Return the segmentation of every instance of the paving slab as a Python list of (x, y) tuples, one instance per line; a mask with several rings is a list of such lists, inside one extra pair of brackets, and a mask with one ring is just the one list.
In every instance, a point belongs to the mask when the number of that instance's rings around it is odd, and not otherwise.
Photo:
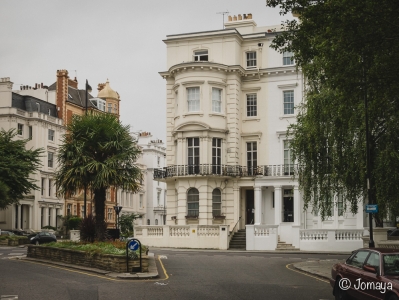
[(292, 264), (293, 267), (298, 270), (321, 278), (329, 280), (331, 277), (331, 270), (333, 265), (337, 263), (344, 262), (345, 260), (332, 259), (330, 260), (309, 260), (305, 262), (300, 262)]

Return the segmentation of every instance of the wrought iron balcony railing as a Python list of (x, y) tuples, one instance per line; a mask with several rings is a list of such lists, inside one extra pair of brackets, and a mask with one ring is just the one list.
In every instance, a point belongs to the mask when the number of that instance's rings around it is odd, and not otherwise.
[(176, 165), (154, 170), (154, 179), (158, 179), (174, 177), (196, 175), (206, 176), (215, 175), (237, 177), (271, 176), (293, 176), (298, 166), (294, 164), (280, 165), (266, 165), (254, 167), (250, 167), (235, 165), (224, 165), (202, 164), (197, 165)]

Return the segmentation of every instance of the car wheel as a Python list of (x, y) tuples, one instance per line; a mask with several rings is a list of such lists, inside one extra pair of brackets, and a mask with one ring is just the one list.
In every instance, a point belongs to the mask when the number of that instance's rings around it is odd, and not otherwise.
[(388, 300), (399, 300), (399, 299), (396, 295), (392, 294), (388, 297)]
[(334, 287), (334, 292), (335, 300), (348, 300), (349, 298), (347, 294), (346, 290), (343, 290), (340, 288), (338, 283), (339, 279), (338, 279)]
[(37, 240), (35, 243), (35, 245), (40, 245), (39, 241)]

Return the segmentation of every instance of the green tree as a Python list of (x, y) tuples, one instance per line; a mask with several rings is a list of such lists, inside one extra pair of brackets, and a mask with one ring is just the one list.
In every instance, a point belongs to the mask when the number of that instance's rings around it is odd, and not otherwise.
[(133, 213), (135, 212), (131, 213), (121, 214), (119, 221), (119, 225), (122, 235), (128, 237), (133, 235), (134, 228), (133, 225), (134, 220), (135, 220), (142, 217), (142, 215), (138, 213)]
[(300, 15), (299, 20), (285, 21), (283, 32), (275, 37), (271, 46), (281, 52), (288, 51), (293, 52), (297, 66), (303, 73), (306, 79), (303, 103), (298, 108), (297, 123), (289, 127), (288, 133), (292, 138), (293, 157), (299, 162), (298, 178), (304, 196), (305, 208), (311, 203), (316, 211), (320, 211), (323, 218), (331, 213), (333, 202), (329, 201), (331, 193), (343, 195), (349, 207), (344, 207), (355, 214), (359, 208), (359, 200), (367, 198), (365, 98), (368, 102), (369, 128), (370, 135), (371, 195), (379, 207), (381, 213), (375, 216), (377, 226), (382, 226), (383, 217), (389, 214), (399, 215), (399, 145), (399, 86), (397, 76), (399, 41), (399, 2), (387, 0), (367, 0), (361, 1), (339, 0), (267, 0), (267, 5), (273, 7), (280, 6), (282, 15), (293, 12)]
[(58, 160), (60, 168), (56, 175), (56, 182), (60, 194), (67, 196), (85, 188), (85, 186), (93, 192), (94, 198), (96, 229), (97, 239), (104, 240), (106, 225), (104, 216), (105, 210), (106, 191), (110, 186), (114, 186), (135, 192), (140, 188), (140, 181), (143, 177), (140, 169), (135, 163), (141, 151), (129, 133), (129, 126), (123, 126), (116, 117), (110, 114), (90, 114), (86, 116), (75, 116), (72, 121), (67, 127), (67, 132), (63, 138), (63, 142), (59, 150)]
[(10, 205), (16, 203), (26, 195), (39, 188), (35, 183), (34, 179), (30, 177), (31, 175), (39, 170), (41, 165), (40, 157), (43, 152), (43, 148), (35, 149), (26, 149), (27, 140), (15, 139), (17, 134), (15, 130), (12, 129), (8, 131), (2, 129), (0, 132), (0, 209), (4, 209)]

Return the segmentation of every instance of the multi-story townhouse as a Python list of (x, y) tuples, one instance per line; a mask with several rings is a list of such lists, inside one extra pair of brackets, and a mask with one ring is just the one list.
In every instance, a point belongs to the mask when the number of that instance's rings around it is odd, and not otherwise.
[(41, 166), (39, 171), (30, 175), (41, 189), (33, 191), (20, 200), (18, 205), (11, 205), (5, 210), (0, 210), (0, 228), (7, 229), (39, 230), (45, 226), (57, 227), (62, 224), (59, 216), (63, 215), (64, 199), (57, 197), (54, 182), (54, 173), (57, 167), (56, 153), (60, 143), (60, 139), (65, 131), (62, 120), (57, 117), (57, 109), (55, 104), (48, 101), (47, 94), (47, 89), (40, 85), (36, 85), (34, 89), (26, 86), (20, 88), (22, 90), (12, 90), (13, 83), (7, 78), (1, 78), (0, 83), (0, 128), (5, 130), (14, 129), (17, 131), (16, 139), (28, 139), (26, 147), (35, 149), (39, 148), (43, 148), (44, 152), (41, 158)]
[[(342, 197), (334, 197), (336, 204), (329, 218), (322, 220), (311, 208), (305, 211), (297, 180), (293, 179), (296, 165), (291, 156), (290, 141), (286, 136), (287, 126), (296, 121), (297, 105), (301, 104), (304, 83), (303, 74), (296, 68), (292, 53), (280, 53), (269, 47), (280, 26), (258, 27), (251, 14), (230, 17), (223, 30), (170, 35), (164, 40), (167, 47), (167, 71), (159, 72), (166, 82), (166, 113), (167, 119), (166, 168), (155, 170), (154, 177), (167, 183), (167, 223), (171, 238), (178, 229), (186, 235), (201, 238), (219, 226), (223, 231), (228, 224), (229, 231), (246, 230), (246, 249), (276, 249), (279, 236), (281, 244), (292, 244), (291, 248), (310, 249), (317, 240), (330, 240), (324, 246), (338, 240), (348, 241), (347, 246), (333, 244), (338, 251), (361, 245), (361, 238), (363, 231), (363, 211), (355, 215), (343, 212)], [(220, 244), (192, 243), (193, 247), (226, 247), (224, 242)], [(177, 234), (174, 242), (168, 242), (167, 246), (187, 246)], [(143, 238), (147, 244), (151, 244), (150, 232), (143, 228)], [(166, 245), (164, 241), (159, 240), (158, 244)], [(217, 235), (223, 236), (221, 230)]]
[(162, 140), (154, 139), (150, 132), (139, 132), (137, 135), (138, 144), (142, 150), (142, 161), (146, 168), (146, 179), (145, 183), (146, 187), (146, 194), (144, 195), (146, 204), (146, 212), (143, 224), (150, 225), (164, 225), (166, 221), (166, 183), (154, 179), (154, 169), (158, 168), (162, 168), (166, 166), (165, 161), (165, 148)]

